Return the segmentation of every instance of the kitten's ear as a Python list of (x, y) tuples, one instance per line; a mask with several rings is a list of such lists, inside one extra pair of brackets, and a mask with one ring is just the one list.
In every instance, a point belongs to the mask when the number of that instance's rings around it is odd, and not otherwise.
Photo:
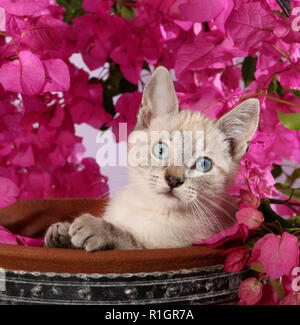
[(161, 66), (155, 70), (146, 86), (143, 93), (142, 101), (140, 109), (138, 113), (136, 129), (142, 129), (147, 127), (152, 118), (162, 115), (166, 114), (175, 113), (179, 110), (178, 106), (178, 102), (174, 86), (173, 81), (167, 69)]
[(250, 141), (254, 134), (257, 128), (259, 120), (259, 111), (260, 113), (259, 99), (252, 98), (243, 102), (235, 108), (220, 118), (217, 122), (217, 126), (225, 135), (227, 140), (230, 144), (231, 155), (235, 161), (239, 161), (247, 151), (249, 146)]

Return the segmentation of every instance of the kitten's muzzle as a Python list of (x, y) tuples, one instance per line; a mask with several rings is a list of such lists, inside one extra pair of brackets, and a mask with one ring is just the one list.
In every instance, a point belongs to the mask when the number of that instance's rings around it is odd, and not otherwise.
[(171, 189), (178, 187), (184, 183), (184, 180), (181, 178), (179, 178), (174, 176), (168, 175), (165, 176), (167, 183)]
[(178, 187), (184, 183), (185, 176), (184, 175), (184, 170), (182, 167), (178, 166), (169, 166), (166, 171), (165, 178), (167, 183), (171, 189)]

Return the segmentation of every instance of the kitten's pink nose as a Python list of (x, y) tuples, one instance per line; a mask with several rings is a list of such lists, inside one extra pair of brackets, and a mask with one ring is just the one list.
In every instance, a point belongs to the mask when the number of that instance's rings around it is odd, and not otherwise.
[(167, 176), (165, 177), (167, 182), (170, 187), (171, 188), (175, 188), (183, 184), (185, 182), (180, 178), (169, 175), (165, 175)]

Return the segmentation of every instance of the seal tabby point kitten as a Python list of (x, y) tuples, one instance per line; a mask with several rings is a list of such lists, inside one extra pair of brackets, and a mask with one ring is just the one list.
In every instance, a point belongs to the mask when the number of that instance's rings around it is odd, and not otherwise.
[[(233, 199), (227, 193), (227, 189), (238, 169), (240, 160), (246, 152), (251, 139), (257, 128), (259, 117), (259, 101), (255, 99), (248, 99), (216, 121), (210, 120), (200, 113), (188, 110), (179, 110), (178, 103), (172, 79), (165, 68), (159, 67), (154, 72), (144, 91), (134, 133), (143, 131), (152, 141), (149, 146), (146, 138), (137, 136), (133, 145), (129, 140), (128, 153), (134, 144), (141, 149), (146, 148), (147, 157), (157, 163), (148, 165), (128, 166), (129, 186), (121, 188), (115, 197), (111, 199), (102, 219), (89, 214), (84, 214), (75, 219), (71, 224), (64, 222), (51, 225), (45, 236), (45, 242), (48, 247), (64, 247), (84, 249), (90, 251), (110, 249), (170, 248), (187, 246), (204, 239), (232, 225), (237, 208)], [(202, 136), (202, 148), (196, 148), (198, 141), (188, 141), (188, 150), (184, 149), (185, 159), (181, 167), (175, 164), (177, 145), (172, 135), (168, 140), (164, 140), (165, 132), (151, 132), (164, 130), (169, 134), (181, 134), (190, 130), (197, 139), (197, 130)], [(168, 164), (161, 164), (157, 162), (168, 159)], [(170, 145), (174, 145), (174, 153), (170, 149)], [(197, 157), (191, 153), (200, 152)]]

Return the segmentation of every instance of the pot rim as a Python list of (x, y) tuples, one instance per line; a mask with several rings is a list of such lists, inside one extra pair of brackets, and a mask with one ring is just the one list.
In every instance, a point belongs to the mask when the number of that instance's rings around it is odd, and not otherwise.
[(78, 273), (91, 274), (95, 273), (106, 274), (118, 273), (123, 274), (129, 273), (158, 272), (170, 271), (195, 268), (222, 264), (224, 260), (224, 256), (219, 254), (224, 250), (205, 247), (189, 247), (165, 249), (129, 250), (122, 250), (100, 251), (91, 253), (80, 250), (70, 249), (61, 249), (41, 247), (37, 247), (19, 246), (0, 244), (0, 267), (5, 269), (31, 271), (44, 272), (69, 273), (73, 274)]

